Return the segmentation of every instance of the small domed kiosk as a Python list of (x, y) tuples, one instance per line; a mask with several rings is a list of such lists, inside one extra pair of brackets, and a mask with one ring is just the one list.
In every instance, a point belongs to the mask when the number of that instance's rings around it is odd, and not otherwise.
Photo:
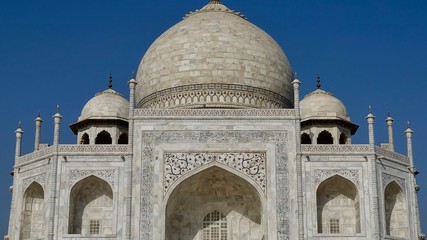
[(77, 136), (78, 144), (128, 144), (128, 128), (129, 106), (128, 100), (121, 94), (112, 89), (111, 78), (110, 74), (110, 84), (108, 89), (97, 94), (85, 104), (78, 119), (77, 123), (72, 124), (70, 127)]
[(302, 131), (301, 140), (302, 144), (351, 144), (351, 135), (354, 135), (359, 126), (351, 122), (344, 104), (337, 98), (333, 94), (320, 89), (320, 78), (318, 75), (318, 84), (316, 90), (306, 95), (300, 103), (301, 119), (301, 133)]

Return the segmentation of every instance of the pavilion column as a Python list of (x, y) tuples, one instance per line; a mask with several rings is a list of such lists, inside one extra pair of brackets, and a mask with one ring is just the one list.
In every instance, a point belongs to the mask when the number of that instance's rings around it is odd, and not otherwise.
[(369, 112), (366, 117), (368, 124), (368, 132), (370, 149), (372, 154), (368, 157), (370, 164), (369, 166), (370, 170), (369, 179), (370, 177), (371, 205), (373, 210), (378, 209), (378, 211), (373, 211), (377, 214), (371, 214), (371, 229), (374, 234), (374, 239), (381, 239), (381, 233), (379, 215), (380, 215), (379, 202), (379, 198), (378, 193), (379, 189), (378, 184), (378, 179), (377, 166), (376, 162), (377, 158), (375, 152), (374, 124), (375, 117), (372, 112), (369, 106)]
[(41, 117), (40, 116), (40, 112), (35, 120), (35, 136), (34, 147), (34, 151), (35, 151), (39, 150), (40, 140), (41, 130), (41, 126), (43, 121)]
[(389, 115), (386, 120), (387, 127), (388, 131), (388, 150), (395, 152), (394, 151), (394, 146), (393, 129), (393, 120), (390, 115)]
[(413, 132), (408, 123), (408, 126), (405, 132), (405, 133), (407, 140), (407, 154), (409, 162), (409, 166), (408, 167), (410, 171), (409, 177), (410, 183), (411, 204), (412, 206), (411, 211), (414, 213), (409, 215), (411, 216), (414, 224), (414, 232), (417, 238), (422, 240), (424, 236), (421, 232), (420, 225), (419, 213), (417, 193), (419, 191), (419, 187), (416, 183), (416, 176), (418, 173), (414, 165), (413, 157), (412, 138)]
[[(9, 239), (14, 239), (15, 233), (14, 231), (17, 218), (16, 213), (16, 200), (17, 194), (16, 187), (17, 181), (18, 169), (15, 167), (12, 173), (11, 173), (13, 177), (13, 184), (10, 190), (12, 194), (11, 201), (11, 209), (9, 218), (8, 235)], [(15, 132), (16, 136), (15, 158), (15, 165), (17, 164), (18, 159), (21, 155), (22, 147), (22, 139), (24, 132), (22, 129), (22, 125), (19, 121), (19, 126)]]
[(133, 186), (132, 182), (133, 160), (133, 155), (134, 133), (134, 120), (135, 92), (135, 88), (137, 83), (132, 74), (132, 78), (129, 82), (129, 88), (130, 92), (129, 101), (129, 118), (128, 141), (128, 158), (126, 164), (126, 188), (127, 186), (126, 193), (126, 223), (125, 232), (126, 230), (125, 237), (127, 239), (131, 239), (132, 235), (132, 226), (132, 190)]
[(55, 153), (50, 162), (52, 167), (51, 170), (50, 194), (49, 203), (49, 211), (48, 232), (48, 240), (52, 240), (57, 239), (55, 228), (55, 219), (57, 219), (56, 215), (57, 189), (58, 162), (59, 147), (60, 127), (62, 117), (59, 112), (59, 106), (57, 106), (57, 113), (53, 116), (54, 122), (54, 134), (53, 145), (55, 148)]
[(297, 180), (297, 193), (298, 215), (298, 231), (299, 239), (302, 240), (304, 239), (304, 206), (303, 199), (304, 201), (303, 195), (304, 196), (302, 187), (303, 183), (302, 179), (301, 144), (301, 129), (300, 106), (300, 100), (299, 91), (301, 83), (296, 77), (292, 83), (294, 90), (294, 98), (295, 120), (295, 129), (296, 155)]

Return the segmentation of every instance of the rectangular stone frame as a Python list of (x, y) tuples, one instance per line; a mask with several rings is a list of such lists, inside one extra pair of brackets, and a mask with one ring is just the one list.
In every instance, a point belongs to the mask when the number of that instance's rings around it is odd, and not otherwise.
[[(153, 197), (154, 181), (163, 181), (155, 176), (154, 162), (159, 160), (156, 156), (155, 150), (158, 145), (164, 143), (209, 144), (246, 143), (266, 143), (273, 144), (274, 146), (276, 164), (275, 168), (276, 196), (276, 204), (277, 208), (275, 220), (277, 227), (277, 239), (282, 240), (289, 240), (289, 188), (288, 145), (288, 131), (282, 131), (263, 130), (253, 131), (240, 131), (236, 130), (232, 131), (182, 131), (143, 131), (141, 134), (141, 165), (140, 186), (140, 196), (139, 231), (140, 239), (147, 240), (154, 240), (154, 232), (159, 232), (154, 222), (154, 209), (155, 205)], [(269, 231), (275, 228), (269, 227)]]

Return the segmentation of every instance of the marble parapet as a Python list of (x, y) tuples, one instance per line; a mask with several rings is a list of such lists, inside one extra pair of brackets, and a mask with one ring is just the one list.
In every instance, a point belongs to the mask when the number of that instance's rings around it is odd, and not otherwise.
[(24, 155), (20, 157), (16, 160), (16, 167), (28, 164), (35, 161), (48, 158), (56, 154), (61, 155), (122, 155), (128, 155), (128, 145), (87, 145), (65, 144), (58, 145), (58, 149), (56, 149), (56, 146), (52, 146)]

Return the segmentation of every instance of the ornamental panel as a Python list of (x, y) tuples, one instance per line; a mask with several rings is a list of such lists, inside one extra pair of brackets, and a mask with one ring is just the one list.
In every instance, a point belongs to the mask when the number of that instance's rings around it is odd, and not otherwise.
[(37, 182), (39, 184), (45, 189), (46, 177), (46, 173), (41, 173), (43, 174), (40, 174), (23, 179), (22, 186), (22, 191), (24, 192), (33, 182)]
[(164, 160), (165, 160), (164, 169), (164, 191), (166, 192), (172, 184), (182, 176), (191, 171), (213, 162), (221, 163), (234, 169), (248, 176), (258, 184), (265, 193), (266, 187), (266, 152), (258, 152), (220, 153), (210, 153), (206, 152), (196, 153), (186, 152), (188, 153), (178, 152), (176, 153), (165, 153)]
[(141, 205), (140, 234), (142, 240), (153, 240), (153, 221), (154, 217), (153, 206), (154, 163), (155, 159), (154, 148), (161, 143), (257, 143), (271, 143), (275, 144), (276, 174), (277, 181), (276, 188), (277, 218), (277, 228), (279, 240), (289, 240), (289, 188), (288, 167), (287, 144), (288, 135), (286, 131), (166, 131), (144, 131), (142, 134), (142, 158), (141, 160), (142, 172), (140, 181), (144, 184), (141, 185), (141, 196), (140, 207)]
[(314, 171), (313, 175), (315, 183), (319, 183), (326, 179), (335, 175), (340, 175), (346, 178), (351, 181), (357, 186), (359, 185), (359, 170), (338, 169), (332, 169), (322, 170), (318, 169)]
[(115, 179), (116, 177), (115, 170), (70, 170), (69, 173), (69, 185), (72, 186), (77, 182), (84, 178), (92, 175), (100, 178), (106, 181), (113, 187), (114, 185)]
[(400, 177), (395, 176), (387, 173), (382, 173), (382, 178), (383, 190), (385, 189), (387, 185), (393, 181), (395, 181), (401, 188), (404, 192), (406, 192), (406, 188), (405, 179)]

